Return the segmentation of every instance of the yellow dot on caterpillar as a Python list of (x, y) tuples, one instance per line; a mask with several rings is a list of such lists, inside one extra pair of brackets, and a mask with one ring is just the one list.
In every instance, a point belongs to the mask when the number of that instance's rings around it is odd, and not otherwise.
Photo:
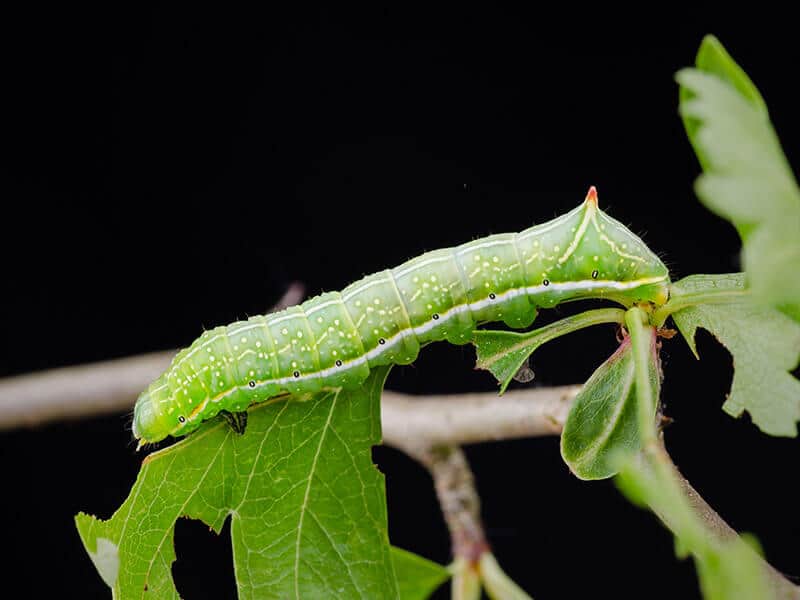
[(241, 340), (240, 340), (242, 344), (246, 344), (247, 343), (247, 339), (246, 337), (242, 337)]

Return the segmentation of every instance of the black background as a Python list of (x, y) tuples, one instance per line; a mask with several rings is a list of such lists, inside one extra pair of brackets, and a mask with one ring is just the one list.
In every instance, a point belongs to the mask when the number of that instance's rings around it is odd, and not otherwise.
[[(697, 203), (691, 185), (699, 169), (678, 117), (674, 71), (691, 64), (704, 33), (716, 34), (761, 88), (790, 161), (800, 143), (795, 67), (800, 55), (786, 16), (684, 12), (678, 5), (650, 15), (571, 12), (564, 20), (543, 12), (387, 10), (272, 12), (268, 9), (72, 6), (7, 11), (2, 20), (2, 252), (0, 376), (187, 345), (205, 328), (266, 311), (293, 279), (303, 281), (309, 294), (330, 290), (423, 252), (496, 232), (519, 230), (574, 208), (591, 184), (598, 186), (601, 207), (631, 226), (669, 264), (674, 276), (738, 270), (739, 242), (733, 228)], [(476, 475), (488, 536), (505, 570), (537, 598), (577, 598), (599, 593), (619, 598), (698, 597), (692, 562), (675, 559), (671, 536), (652, 516), (629, 505), (610, 482), (582, 483), (569, 474), (553, 438), (487, 444), (466, 448)], [(126, 497), (142, 459), (132, 450), (127, 414), (0, 433), (0, 518), (4, 524), (3, 586), (24, 585), (25, 597), (110, 597), (80, 543), (71, 518), (80, 509), (107, 518)], [(733, 373), (729, 355), (703, 331), (698, 364), (680, 339), (665, 343), (663, 399), (675, 423), (668, 429), (667, 444), (683, 472), (736, 529), (756, 532), (774, 566), (792, 575), (800, 574), (797, 478), (798, 441), (765, 437), (746, 419), (734, 420), (720, 410)], [(450, 560), (447, 534), (427, 474), (402, 454), (378, 447), (374, 458), (386, 476), (391, 541), (444, 564)], [(185, 598), (226, 598), (234, 595), (227, 538), (216, 538), (203, 524), (179, 522), (175, 576)], [(414, 366), (394, 369), (388, 387), (418, 394), (496, 389), (489, 374), (473, 371), (473, 350), (440, 344), (426, 349)], [(600, 328), (561, 339), (536, 353), (536, 386), (582, 382), (615, 346), (613, 330)]]

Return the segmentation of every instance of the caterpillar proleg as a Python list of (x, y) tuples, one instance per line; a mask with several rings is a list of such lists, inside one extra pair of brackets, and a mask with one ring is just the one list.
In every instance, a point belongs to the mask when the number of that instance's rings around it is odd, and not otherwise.
[(398, 266), (367, 276), (338, 292), (326, 292), (288, 309), (209, 330), (175, 356), (170, 367), (139, 396), (134, 409), (133, 434), (142, 443), (154, 443), (168, 436), (183, 436), (222, 411), (238, 414), (254, 403), (285, 394), (303, 394), (327, 388), (359, 386), (375, 366), (412, 363), (425, 343), (443, 340), (456, 344), (469, 343), (473, 329), (482, 324), (499, 320), (516, 329), (530, 326), (539, 309), (582, 298), (606, 298), (627, 306), (649, 302), (659, 307), (668, 300), (669, 272), (662, 262), (634, 233), (599, 209), (595, 187), (591, 187), (583, 203), (566, 214), (518, 233), (495, 234), (454, 247), (431, 251)]

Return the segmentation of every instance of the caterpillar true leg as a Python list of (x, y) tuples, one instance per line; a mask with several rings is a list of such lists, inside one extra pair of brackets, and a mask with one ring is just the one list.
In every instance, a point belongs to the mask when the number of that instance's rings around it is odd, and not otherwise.
[(226, 420), (235, 433), (241, 435), (245, 432), (247, 423), (248, 415), (247, 411), (233, 412), (222, 410), (219, 414)]

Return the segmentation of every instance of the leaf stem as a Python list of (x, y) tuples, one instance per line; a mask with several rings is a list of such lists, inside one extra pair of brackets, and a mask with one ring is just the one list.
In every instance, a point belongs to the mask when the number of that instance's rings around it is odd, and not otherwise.
[(668, 317), (672, 314), (690, 306), (701, 304), (708, 304), (727, 303), (734, 302), (745, 299), (749, 293), (746, 289), (739, 288), (719, 289), (712, 290), (708, 289), (693, 291), (689, 291), (679, 290), (673, 286), (674, 293), (668, 302), (654, 311), (651, 320), (656, 326), (662, 326)]
[(532, 600), (530, 596), (524, 591), (504, 572), (491, 552), (485, 552), (480, 559), (480, 570), (485, 590), (492, 600)]
[(651, 386), (649, 363), (653, 360), (651, 356), (652, 339), (654, 334), (654, 328), (645, 325), (648, 321), (647, 314), (640, 308), (634, 306), (625, 313), (625, 322), (630, 336), (633, 354), (638, 409), (639, 429), (643, 447), (656, 440), (656, 433), (655, 422), (652, 417), (654, 402), (654, 395)]

